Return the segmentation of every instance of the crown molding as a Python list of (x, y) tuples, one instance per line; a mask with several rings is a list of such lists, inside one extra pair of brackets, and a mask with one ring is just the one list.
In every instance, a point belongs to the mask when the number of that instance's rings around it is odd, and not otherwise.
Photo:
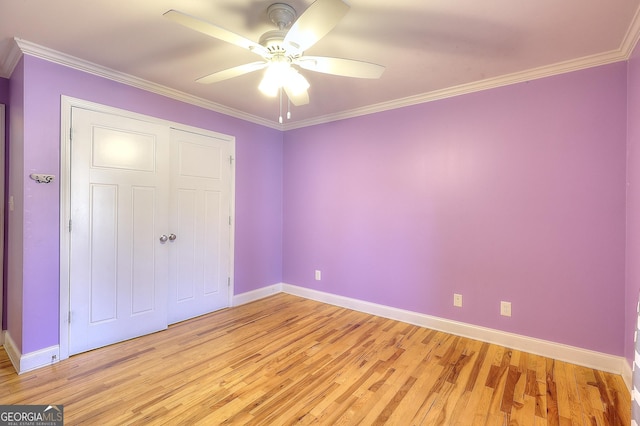
[(10, 44), (9, 52), (5, 57), (0, 60), (0, 77), (5, 78), (10, 78), (10, 77), (19, 61), (22, 56), (22, 53), (17, 43), (10, 40), (6, 42)]
[(636, 12), (618, 49), (607, 52), (536, 68), (524, 71), (464, 84), (408, 97), (380, 103), (296, 122), (288, 123), (283, 126), (284, 131), (337, 121), (433, 101), (509, 85), (608, 64), (628, 60), (640, 39), (640, 7)]
[(84, 60), (17, 38), (9, 54), (0, 64), (0, 75), (8, 79), (23, 53), (82, 71), (213, 111), (280, 131), (285, 131), (357, 117), (462, 95), (519, 83), (622, 61), (628, 60), (640, 38), (640, 9), (638, 9), (627, 31), (619, 49), (523, 71), (473, 82), (371, 105), (313, 118), (281, 124), (210, 101)]
[(254, 115), (250, 114), (213, 102), (152, 82), (69, 55), (54, 50), (19, 38), (13, 38), (19, 52), (91, 74), (164, 96), (226, 115), (243, 120), (278, 130), (283, 130), (279, 124)]
[(443, 89), (381, 103), (301, 121), (289, 123), (284, 126), (284, 131), (305, 127), (386, 111), (443, 99), (500, 87), (547, 77), (626, 60), (629, 56), (620, 50), (617, 50), (568, 61), (501, 76), (459, 85)]
[(633, 52), (640, 38), (640, 8), (638, 8), (635, 14), (622, 42), (620, 46), (620, 51), (623, 56), (625, 60), (628, 60)]

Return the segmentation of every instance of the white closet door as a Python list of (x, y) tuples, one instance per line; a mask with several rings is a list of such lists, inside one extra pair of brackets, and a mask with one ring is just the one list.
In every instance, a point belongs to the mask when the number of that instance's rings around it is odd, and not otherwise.
[(230, 306), (231, 227), (230, 223), (232, 178), (231, 147), (228, 141), (213, 137), (174, 129), (171, 133), (171, 161), (172, 165), (171, 188), (171, 232), (176, 238), (170, 242), (169, 305), (169, 323), (174, 323), (222, 308)]
[(169, 243), (160, 241), (161, 235), (169, 233), (169, 129), (165, 126), (125, 117), (76, 108), (72, 108), (71, 165), (70, 299), (69, 355), (167, 328), (167, 302)]

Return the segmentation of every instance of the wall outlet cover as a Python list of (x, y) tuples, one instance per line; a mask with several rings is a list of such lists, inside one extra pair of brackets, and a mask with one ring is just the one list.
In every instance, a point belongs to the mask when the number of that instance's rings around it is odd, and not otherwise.
[(511, 302), (501, 301), (500, 310), (500, 314), (503, 316), (511, 317)]
[(462, 295), (460, 294), (454, 294), (454, 303), (453, 301), (454, 306), (458, 307), (462, 307)]

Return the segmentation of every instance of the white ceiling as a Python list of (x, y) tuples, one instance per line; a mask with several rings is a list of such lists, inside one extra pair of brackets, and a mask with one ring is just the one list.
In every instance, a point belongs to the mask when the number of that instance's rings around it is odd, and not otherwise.
[[(311, 84), (309, 105), (292, 108), (292, 119), (282, 128), (290, 128), (424, 101), (480, 89), (626, 59), (634, 46), (640, 32), (637, 15), (640, 0), (538, 0), (534, 1), (502, 0), (349, 0), (351, 10), (330, 33), (306, 52), (311, 55), (340, 57), (377, 63), (387, 67), (380, 80), (363, 80), (302, 71)], [(165, 89), (224, 112), (278, 128), (278, 99), (264, 97), (257, 89), (262, 71), (210, 85), (196, 84), (195, 79), (211, 73), (260, 59), (252, 53), (181, 26), (161, 16), (171, 8), (202, 18), (255, 41), (266, 31), (274, 28), (265, 13), (272, 0), (0, 0), (0, 75), (8, 77), (13, 65), (8, 58), (16, 45), (14, 38), (24, 40), (22, 51), (55, 59), (60, 52), (73, 67), (75, 62), (107, 69), (137, 84), (141, 81), (161, 91)], [(287, 0), (300, 15), (313, 0)]]

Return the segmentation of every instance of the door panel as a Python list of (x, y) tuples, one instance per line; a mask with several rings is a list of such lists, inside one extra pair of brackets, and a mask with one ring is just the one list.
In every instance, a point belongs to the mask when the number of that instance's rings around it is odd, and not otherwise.
[(171, 243), (169, 291), (169, 322), (173, 323), (229, 306), (230, 253), (231, 237), (229, 220), (231, 207), (231, 150), (228, 141), (208, 136), (173, 129), (172, 134), (172, 174), (171, 229), (178, 237)]
[(192, 300), (196, 296), (195, 289), (196, 281), (195, 276), (197, 260), (196, 234), (197, 222), (197, 209), (196, 202), (197, 194), (195, 190), (185, 189), (177, 190), (177, 204), (176, 231), (179, 236), (179, 240), (176, 240), (176, 247), (174, 247), (172, 259), (175, 259), (175, 267), (176, 279), (179, 277), (181, 285), (175, 285), (176, 291), (177, 303), (182, 303), (188, 300)]
[(117, 185), (91, 185), (90, 208), (91, 215), (89, 225), (91, 230), (87, 236), (89, 240), (90, 270), (91, 278), (89, 282), (91, 310), (89, 315), (91, 324), (109, 320), (115, 320), (117, 316), (117, 231), (116, 227), (117, 215)]
[(226, 246), (225, 241), (221, 240), (220, 236), (225, 234), (225, 227), (228, 227), (228, 221), (224, 222), (228, 215), (225, 211), (222, 200), (223, 194), (217, 191), (204, 191), (204, 239), (210, 243), (204, 245), (206, 263), (204, 264), (205, 268), (204, 294), (208, 295), (223, 294), (219, 297), (224, 297), (226, 294), (225, 290), (227, 286), (226, 277), (228, 271), (221, 262), (222, 259), (228, 259), (228, 254), (223, 252)]
[(168, 232), (169, 172), (169, 130), (164, 126), (124, 117), (76, 108), (72, 108), (71, 178), (70, 311), (69, 353), (73, 354), (163, 329), (167, 326), (167, 298), (168, 246), (159, 242), (159, 236)]
[(93, 127), (93, 133), (92, 166), (95, 168), (115, 168), (124, 170), (154, 172), (156, 171), (156, 139), (154, 135), (150, 134), (141, 134), (114, 128)]
[(157, 304), (162, 302), (153, 300), (156, 293), (151, 285), (156, 282), (155, 248), (159, 241), (154, 226), (153, 220), (149, 220), (148, 212), (154, 211), (154, 207), (156, 203), (156, 189), (143, 187), (133, 187), (132, 192), (133, 211), (132, 216), (133, 223), (132, 240), (132, 246), (136, 248), (132, 254), (132, 313), (136, 315), (152, 311)]

